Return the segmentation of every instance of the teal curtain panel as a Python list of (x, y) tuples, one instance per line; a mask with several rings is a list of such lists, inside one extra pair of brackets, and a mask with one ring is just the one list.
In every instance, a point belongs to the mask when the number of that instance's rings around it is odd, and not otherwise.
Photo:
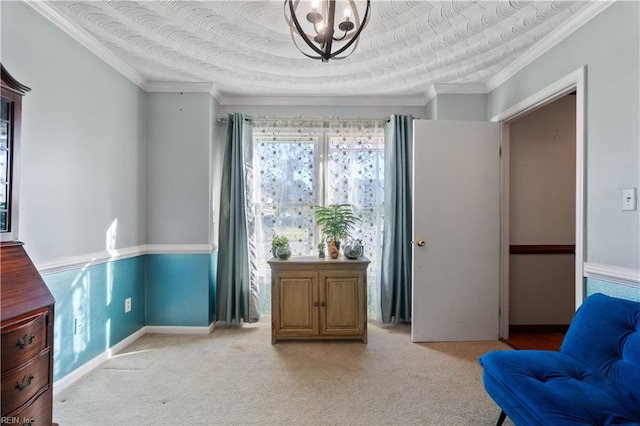
[(412, 284), (412, 170), (413, 116), (409, 115), (392, 115), (389, 122), (385, 128), (385, 197), (384, 230), (381, 269), (381, 307), (383, 323), (411, 322)]
[(229, 115), (228, 127), (222, 174), (220, 206), (219, 240), (216, 294), (216, 320), (227, 324), (259, 321), (259, 312), (256, 308), (255, 285), (251, 280), (256, 274), (251, 270), (254, 265), (250, 251), (250, 242), (249, 221), (252, 217), (247, 201), (246, 162), (246, 146), (250, 146), (252, 129), (250, 123), (246, 122), (243, 114), (235, 113)]

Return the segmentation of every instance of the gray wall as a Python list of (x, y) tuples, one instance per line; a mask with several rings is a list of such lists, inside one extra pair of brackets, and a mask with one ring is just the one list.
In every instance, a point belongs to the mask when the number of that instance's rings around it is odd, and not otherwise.
[(145, 156), (146, 108), (144, 92), (93, 54), (22, 2), (1, 2), (1, 61), (13, 76), (33, 90), (24, 97), (21, 174), (19, 236), (35, 263), (105, 250), (107, 231), (117, 218), (116, 248), (145, 244)]
[(220, 194), (222, 161), (223, 157), (224, 139), (225, 135), (221, 133), (223, 128), (226, 132), (226, 124), (217, 121), (217, 116), (221, 108), (218, 102), (212, 96), (210, 100), (212, 113), (211, 118), (211, 135), (209, 167), (211, 187), (209, 192), (211, 197), (209, 206), (210, 242), (217, 245), (218, 233), (218, 210)]
[(621, 207), (621, 192), (623, 188), (640, 186), (640, 129), (637, 122), (640, 112), (640, 28), (639, 24), (640, 2), (616, 2), (589, 22), (488, 95), (488, 116), (492, 117), (583, 66), (587, 65), (587, 125), (586, 230), (587, 262), (640, 269), (640, 216), (638, 212), (622, 212)]
[(438, 94), (436, 99), (433, 101), (433, 119), (442, 120), (484, 121), (487, 120), (487, 94)]
[(210, 143), (213, 132), (213, 105), (210, 94), (196, 93), (150, 93), (146, 95), (148, 100), (147, 159), (147, 244), (205, 244), (210, 242), (211, 226), (210, 213), (211, 192), (210, 183)]

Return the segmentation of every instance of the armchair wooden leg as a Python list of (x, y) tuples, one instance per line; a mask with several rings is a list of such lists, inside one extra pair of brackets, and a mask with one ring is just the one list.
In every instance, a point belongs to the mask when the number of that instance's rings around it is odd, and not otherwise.
[(506, 418), (506, 413), (503, 411), (501, 411), (498, 421), (496, 425), (497, 426), (501, 426)]

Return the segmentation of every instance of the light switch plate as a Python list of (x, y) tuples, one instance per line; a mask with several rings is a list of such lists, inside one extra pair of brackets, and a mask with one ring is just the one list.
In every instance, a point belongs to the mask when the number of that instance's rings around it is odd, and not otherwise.
[(622, 211), (635, 211), (637, 208), (637, 188), (626, 188), (622, 190)]

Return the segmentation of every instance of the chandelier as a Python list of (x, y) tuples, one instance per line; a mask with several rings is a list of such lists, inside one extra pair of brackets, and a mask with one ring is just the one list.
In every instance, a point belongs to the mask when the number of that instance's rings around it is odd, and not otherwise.
[[(292, 39), (297, 48), (306, 56), (313, 59), (320, 59), (325, 63), (332, 59), (343, 59), (352, 54), (358, 44), (360, 34), (367, 24), (370, 12), (370, 0), (366, 0), (366, 8), (361, 21), (359, 12), (355, 0), (314, 0), (303, 2), (299, 0), (284, 0), (284, 16), (289, 26)], [(338, 24), (336, 30), (336, 3), (339, 3), (344, 17), (342, 22)], [(306, 22), (297, 17), (303, 15), (306, 11)], [(298, 37), (303, 40), (304, 44), (298, 42)], [(305, 24), (304, 28), (301, 21)]]

